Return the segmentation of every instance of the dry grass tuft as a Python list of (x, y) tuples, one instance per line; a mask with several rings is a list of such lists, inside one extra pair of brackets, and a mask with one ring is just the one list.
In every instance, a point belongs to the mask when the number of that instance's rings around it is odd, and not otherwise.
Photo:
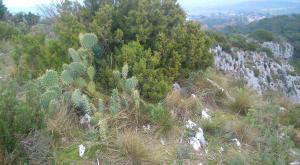
[(169, 109), (178, 117), (184, 119), (186, 119), (192, 116), (196, 109), (200, 104), (200, 100), (198, 98), (191, 96), (187, 98), (181, 95), (181, 93), (177, 91), (174, 91), (166, 97), (166, 104), (168, 108)]
[(243, 88), (240, 88), (236, 90), (234, 95), (234, 99), (229, 105), (232, 110), (237, 113), (242, 115), (246, 115), (247, 114), (249, 109), (253, 107), (255, 104), (254, 93), (251, 91), (247, 89)]
[(250, 126), (250, 125), (244, 122), (240, 121), (230, 121), (232, 122), (227, 122), (225, 126), (225, 131), (228, 132), (232, 133), (233, 137), (233, 138), (237, 138), (242, 142), (246, 144), (253, 145), (258, 138), (258, 131)]
[(55, 137), (71, 137), (75, 136), (76, 133), (74, 132), (78, 132), (75, 130), (79, 130), (79, 125), (75, 122), (76, 116), (68, 112), (66, 106), (62, 106), (55, 114), (47, 119), (47, 131), (51, 132)]
[(267, 92), (266, 92), (264, 96), (267, 101), (271, 102), (287, 109), (290, 109), (293, 104), (294, 103), (290, 102), (288, 98), (281, 93), (277, 91), (269, 91)]
[(118, 136), (116, 144), (119, 152), (120, 152), (120, 157), (121, 155), (124, 159), (122, 160), (122, 164), (134, 164), (132, 165), (139, 164), (148, 164), (155, 163), (155, 161), (153, 158), (151, 146), (146, 145), (145, 138), (138, 134), (132, 131), (128, 131)]

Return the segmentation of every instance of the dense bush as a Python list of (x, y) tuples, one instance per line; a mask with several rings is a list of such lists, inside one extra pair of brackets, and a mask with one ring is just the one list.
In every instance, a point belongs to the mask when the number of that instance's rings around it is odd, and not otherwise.
[(8, 153), (13, 153), (13, 152), (17, 153), (21, 150), (19, 141), (18, 136), (26, 134), (35, 129), (39, 129), (39, 128), (43, 127), (43, 119), (41, 113), (35, 109), (34, 105), (31, 105), (17, 98), (18, 91), (20, 91), (20, 86), (16, 82), (12, 81), (5, 84), (7, 85), (2, 84), (0, 88), (0, 133), (1, 131), (0, 139), (0, 143)]
[[(70, 47), (78, 47), (76, 34), (82, 31), (90, 31), (96, 33), (101, 46), (99, 45), (93, 49), (96, 56), (96, 84), (105, 89), (111, 89), (113, 84), (112, 71), (115, 68), (121, 68), (126, 63), (130, 66), (129, 75), (134, 75), (138, 78), (142, 96), (148, 100), (157, 102), (161, 99), (170, 91), (172, 82), (179, 77), (187, 77), (190, 71), (201, 69), (205, 69), (213, 63), (213, 56), (209, 51), (211, 44), (210, 40), (201, 29), (201, 26), (197, 23), (185, 21), (185, 13), (177, 3), (173, 0), (155, 0), (150, 2), (145, 0), (127, 0), (114, 3), (106, 1), (98, 3), (86, 3), (90, 5), (78, 7), (78, 3), (66, 3), (62, 4), (62, 9), (55, 28), (59, 38)], [(91, 9), (91, 12), (86, 12)]]
[(64, 62), (68, 61), (68, 57), (63, 54), (66, 52), (62, 46), (61, 42), (56, 40), (47, 40), (46, 35), (38, 35), (34, 36), (30, 35), (23, 35), (17, 37), (14, 39), (16, 47), (13, 53), (13, 58), (17, 67), (17, 75), (26, 80), (26, 79), (30, 79), (38, 77), (41, 73), (50, 68), (59, 70)]
[(0, 38), (3, 39), (9, 39), (18, 34), (19, 34), (19, 33), (18, 29), (14, 26), (8, 23), (4, 22), (0, 22)]

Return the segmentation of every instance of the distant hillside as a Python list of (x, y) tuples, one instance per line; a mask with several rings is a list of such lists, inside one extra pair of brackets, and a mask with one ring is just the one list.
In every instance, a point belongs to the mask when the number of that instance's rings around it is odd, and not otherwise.
[(230, 9), (244, 11), (255, 11), (253, 10), (267, 11), (280, 12), (278, 11), (284, 12), (284, 11), (288, 13), (299, 12), (300, 6), (300, 1), (290, 0), (251, 0), (253, 1), (248, 1), (244, 2), (231, 6), (227, 7)]
[(212, 5), (206, 4), (208, 5), (194, 3), (196, 4), (185, 5), (184, 7), (188, 12), (189, 14), (196, 15), (200, 14), (203, 15), (209, 15), (218, 12), (232, 11), (239, 12), (253, 12), (266, 13), (274, 15), (279, 15), (295, 13), (299, 13), (300, 11), (300, 1), (296, 0), (243, 0), (245, 1), (236, 2), (234, 3), (230, 1), (225, 3), (220, 3)]
[(279, 16), (271, 18), (264, 19), (260, 21), (251, 23), (252, 24), (241, 26), (236, 26), (234, 27), (230, 26), (222, 30), (223, 32), (228, 33), (236, 33), (249, 34), (253, 34), (256, 32), (261, 30), (261, 29), (272, 32), (275, 36), (283, 38), (292, 44), (295, 48), (295, 57), (296, 57), (300, 58), (300, 16), (298, 13), (297, 15), (283, 16)]

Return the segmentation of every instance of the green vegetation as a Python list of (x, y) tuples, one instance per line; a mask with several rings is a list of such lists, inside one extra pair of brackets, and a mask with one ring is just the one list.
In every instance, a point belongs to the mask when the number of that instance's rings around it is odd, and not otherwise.
[[(255, 44), (241, 36), (234, 36), (228, 38), (218, 34), (202, 32), (200, 24), (185, 20), (185, 14), (176, 0), (126, 0), (114, 1), (85, 0), (83, 5), (76, 2), (66, 1), (55, 6), (58, 12), (56, 19), (37, 21), (34, 16), (26, 17), (31, 14), (9, 15), (23, 20), (14, 22), (9, 17), (1, 24), (4, 46), (0, 47), (0, 52), (13, 60), (14, 64), (3, 65), (4, 69), (10, 72), (1, 72), (0, 79), (0, 163), (6, 164), (159, 164), (287, 164), (296, 157), (289, 154), (299, 142), (297, 136), (299, 125), (297, 118), (299, 108), (281, 99), (271, 99), (258, 96), (247, 88), (243, 80), (236, 80), (232, 77), (227, 77), (211, 68), (214, 59), (209, 50), (215, 40), (227, 45), (228, 51), (232, 46), (248, 50), (257, 50)], [(202, 132), (206, 142), (201, 141), (202, 148), (197, 152), (190, 144), (196, 135), (198, 141)], [(176, 81), (183, 86), (172, 91), (172, 85)], [(286, 105), (286, 111), (282, 112), (280, 106)], [(187, 120), (193, 125), (187, 129)], [(240, 146), (235, 140), (241, 141)]]
[(231, 52), (231, 48), (237, 48), (246, 51), (260, 51), (267, 52), (270, 56), (270, 52), (271, 53), (269, 49), (263, 48), (260, 45), (253, 41), (248, 39), (246, 36), (238, 34), (225, 34), (218, 32), (213, 31), (209, 31), (208, 34), (211, 38), (213, 38), (216, 43), (214, 44), (220, 44), (224, 51), (229, 52)]
[(259, 41), (265, 42), (268, 41), (274, 41), (274, 37), (272, 32), (261, 29), (257, 30), (250, 34), (249, 37), (250, 37)]

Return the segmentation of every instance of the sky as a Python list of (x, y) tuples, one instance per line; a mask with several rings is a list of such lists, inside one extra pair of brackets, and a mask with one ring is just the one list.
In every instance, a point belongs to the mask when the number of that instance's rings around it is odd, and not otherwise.
[[(40, 5), (41, 4), (48, 4), (52, 2), (54, 0), (3, 0), (4, 4), (8, 7), (9, 10), (13, 12), (24, 11), (30, 11), (35, 10), (36, 6)], [(194, 8), (199, 8), (203, 7), (208, 8), (210, 7), (221, 6), (225, 4), (227, 5), (236, 3), (244, 1), (248, 1), (246, 0), (178, 0), (178, 1), (183, 7), (184, 8), (188, 10)]]

